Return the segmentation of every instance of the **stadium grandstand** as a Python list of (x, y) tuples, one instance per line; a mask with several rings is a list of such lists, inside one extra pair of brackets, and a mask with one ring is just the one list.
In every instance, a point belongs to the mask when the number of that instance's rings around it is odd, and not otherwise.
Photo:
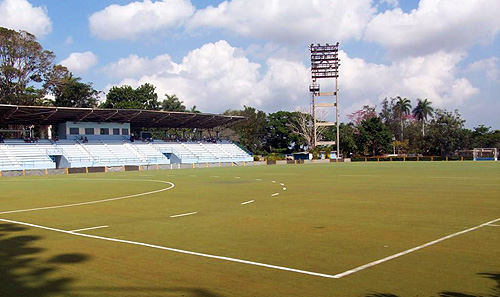
[[(0, 105), (0, 125), (7, 128), (0, 130), (0, 171), (19, 170), (93, 167), (137, 165), (154, 165), (212, 163), (231, 163), (252, 161), (253, 157), (247, 151), (231, 141), (219, 139), (218, 132), (215, 138), (203, 139), (200, 132), (198, 139), (186, 139), (182, 138), (170, 139), (153, 139), (149, 131), (136, 136), (130, 131), (138, 131), (143, 128), (162, 128), (166, 129), (181, 128), (195, 129), (199, 131), (221, 127), (244, 119), (244, 117), (197, 113), (161, 111), (126, 109), (110, 109), (34, 106)], [(55, 129), (45, 128), (46, 132), (39, 138), (34, 137), (32, 130), (18, 127), (54, 127)], [(52, 135), (52, 130), (57, 131), (57, 135)], [(16, 137), (7, 137), (10, 135), (19, 135)]]

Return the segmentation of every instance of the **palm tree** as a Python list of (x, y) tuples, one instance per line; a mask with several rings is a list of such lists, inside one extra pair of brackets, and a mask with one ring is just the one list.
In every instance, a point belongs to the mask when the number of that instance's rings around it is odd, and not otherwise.
[(401, 128), (401, 137), (400, 141), (404, 140), (403, 130), (404, 126), (403, 127), (404, 121), (404, 116), (409, 115), (411, 110), (411, 102), (409, 99), (398, 96), (397, 99), (396, 103), (394, 107), (395, 113), (399, 116)]
[(427, 118), (434, 110), (431, 105), (433, 103), (426, 99), (422, 100), (420, 99), (416, 99), (418, 100), (417, 105), (413, 110), (412, 112), (416, 119), (420, 122), (422, 122), (422, 135), (425, 136), (425, 122)]

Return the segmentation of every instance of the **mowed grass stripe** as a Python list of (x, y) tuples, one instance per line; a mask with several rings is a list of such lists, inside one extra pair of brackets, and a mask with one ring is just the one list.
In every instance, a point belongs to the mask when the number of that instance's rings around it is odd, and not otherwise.
[[(324, 164), (171, 171), (152, 171), (153, 179), (167, 179), (176, 185), (175, 190), (152, 196), (146, 200), (136, 199), (43, 211), (9, 214), (8, 219), (45, 226), (55, 226), (61, 230), (71, 230), (87, 226), (109, 225), (114, 227), (90, 232), (108, 238), (118, 237), (135, 242), (148, 242), (154, 245), (254, 261), (332, 275), (411, 249), (497, 217), (500, 212), (500, 188), (495, 182), (500, 174), (498, 163), (451, 162), (447, 163), (387, 163)], [(481, 280), (479, 273), (494, 272), (500, 257), (496, 250), (500, 228), (494, 226), (440, 243), (398, 259), (334, 281), (319, 277), (312, 278), (296, 273), (284, 273), (271, 269), (252, 268), (248, 265), (226, 264), (201, 257), (180, 257), (158, 250), (145, 253), (139, 245), (129, 256), (144, 261), (145, 271), (160, 271), (175, 259), (177, 276), (161, 273), (148, 275), (151, 285), (166, 281), (183, 287), (200, 288), (199, 279), (204, 279), (202, 288), (221, 296), (368, 296), (369, 292), (390, 293), (397, 296), (438, 296), (441, 291), (486, 293), (488, 280)], [(104, 248), (113, 258), (129, 248), (98, 241), (85, 247), (98, 246), (92, 271), (85, 272), (105, 279), (108, 284), (120, 283), (124, 272), (98, 265)], [(18, 186), (45, 204), (57, 204), (55, 197), (38, 195), (40, 183), (30, 183), (31, 176), (20, 181)], [(64, 234), (52, 236), (44, 231), (45, 250), (57, 252), (61, 245), (72, 247), (73, 240), (68, 240)], [(110, 184), (109, 193), (116, 187), (134, 193), (136, 183)], [(170, 215), (183, 213), (191, 210), (201, 213), (181, 220), (169, 219)], [(138, 178), (136, 172), (102, 174), (103, 177)], [(282, 182), (289, 188), (277, 197), (270, 197)], [(119, 263), (132, 276), (136, 268), (133, 263)], [(256, 200), (252, 207), (242, 207), (240, 202)], [(65, 187), (61, 195), (71, 195), (71, 187)], [(428, 176), (447, 176), (460, 178), (433, 179)], [(127, 280), (132, 288), (139, 284), (132, 278)], [(83, 265), (75, 269), (85, 271), (87, 267)], [(82, 281), (92, 282), (84, 277)]]

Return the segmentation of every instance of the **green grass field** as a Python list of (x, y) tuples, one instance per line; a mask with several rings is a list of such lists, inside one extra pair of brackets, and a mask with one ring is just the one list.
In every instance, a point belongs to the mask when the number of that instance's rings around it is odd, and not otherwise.
[(348, 163), (126, 172), (102, 174), (80, 174), (65, 176), (0, 178), (0, 296), (191, 296), (195, 297), (266, 296), (500, 296), (500, 162), (385, 162), (381, 163)]

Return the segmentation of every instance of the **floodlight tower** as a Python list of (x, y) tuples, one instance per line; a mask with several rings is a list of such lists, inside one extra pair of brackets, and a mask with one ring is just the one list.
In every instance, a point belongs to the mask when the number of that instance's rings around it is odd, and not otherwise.
[[(314, 133), (313, 145), (336, 145), (337, 155), (337, 160), (340, 152), (339, 147), (339, 124), (338, 101), (338, 89), (339, 65), (338, 50), (339, 44), (338, 42), (334, 45), (329, 45), (311, 44), (309, 47), (311, 54), (311, 69), (312, 83), (309, 88), (312, 95), (312, 100), (311, 104), (313, 120), (313, 135)], [(316, 107), (335, 107), (336, 117), (336, 122), (318, 122), (316, 116)], [(317, 126), (336, 126), (336, 141), (318, 141), (317, 136)], [(317, 82), (317, 79), (321, 79), (324, 78), (335, 78), (335, 92), (320, 92), (320, 86)], [(316, 97), (325, 96), (335, 97), (334, 103), (316, 103)]]

